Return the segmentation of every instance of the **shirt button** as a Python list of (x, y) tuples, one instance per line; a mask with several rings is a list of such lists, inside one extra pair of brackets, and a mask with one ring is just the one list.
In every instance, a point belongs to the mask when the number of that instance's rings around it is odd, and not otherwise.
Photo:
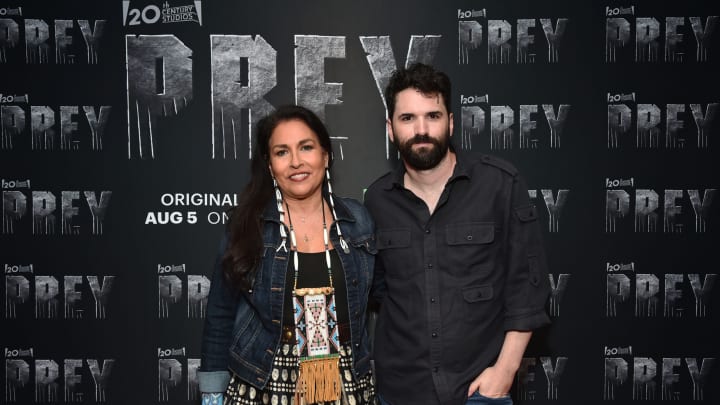
[(436, 301), (436, 300), (433, 296), (430, 300), (431, 303), (435, 303)]
[(355, 286), (359, 285), (358, 284), (358, 280), (357, 279), (353, 279), (352, 281), (352, 285)]
[(427, 267), (431, 269), (432, 267), (433, 269), (433, 264), (432, 263), (428, 263), (427, 266)]
[(430, 229), (425, 229), (425, 233), (428, 234), (432, 233), (431, 232)]
[(435, 332), (433, 332), (431, 336), (434, 338), (435, 338), (439, 335)]
[(438, 367), (433, 367), (433, 369), (432, 369), (434, 373), (437, 373), (438, 371)]
[(469, 241), (472, 241), (473, 240), (473, 236), (471, 235), (469, 235), (465, 238)]

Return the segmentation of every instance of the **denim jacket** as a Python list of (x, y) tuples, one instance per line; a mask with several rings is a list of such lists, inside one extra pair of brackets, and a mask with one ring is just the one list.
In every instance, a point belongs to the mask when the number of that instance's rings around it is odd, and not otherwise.
[[(274, 356), (280, 342), (283, 311), (284, 289), (290, 251), (288, 240), (286, 249), (280, 248), (279, 217), (274, 199), (266, 207), (263, 214), (264, 255), (255, 274), (252, 291), (237, 294), (224, 278), (220, 259), (227, 246), (227, 237), (223, 239), (215, 265), (208, 301), (207, 315), (203, 334), (201, 364), (198, 375), (201, 392), (225, 392), (230, 378), (230, 371), (246, 382), (260, 389), (264, 388), (270, 376)], [(334, 224), (329, 229), (332, 243), (339, 255), (345, 274), (350, 321), (352, 352), (356, 377), (364, 376), (370, 369), (370, 358), (366, 325), (366, 308), (375, 260), (374, 223), (364, 207), (356, 200), (334, 197), (337, 220), (349, 249), (348, 253), (343, 251)]]

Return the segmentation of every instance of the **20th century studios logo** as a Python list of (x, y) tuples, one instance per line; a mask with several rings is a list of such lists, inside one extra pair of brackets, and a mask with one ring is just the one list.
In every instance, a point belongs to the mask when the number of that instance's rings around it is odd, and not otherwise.
[(156, 5), (152, 4), (147, 5), (141, 8), (132, 8), (129, 0), (122, 1), (123, 13), (123, 26), (135, 26), (143, 24), (148, 25), (160, 23), (195, 22), (202, 26), (202, 9), (200, 0), (193, 1), (193, 4), (177, 6), (171, 6), (167, 0), (162, 5), (162, 9)]

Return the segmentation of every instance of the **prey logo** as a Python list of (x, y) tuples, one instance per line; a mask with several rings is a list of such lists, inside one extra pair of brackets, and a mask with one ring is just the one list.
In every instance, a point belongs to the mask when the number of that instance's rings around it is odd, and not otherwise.
[[(11, 18), (4, 18), (0, 15), (0, 49), (0, 64), (16, 61), (23, 61), (28, 64), (49, 64), (51, 55), (54, 55), (54, 63), (59, 64), (76, 64), (83, 60), (90, 65), (96, 65), (99, 61), (98, 53), (106, 26), (106, 20), (96, 20), (91, 25), (91, 20), (73, 20), (59, 19), (48, 21), (37, 19), (25, 19), (18, 22)], [(25, 49), (21, 49), (18, 45), (23, 40)]]
[[(48, 191), (31, 191), (25, 192), (17, 190), (3, 190), (2, 233), (8, 235), (15, 234), (20, 227), (32, 222), (31, 226), (33, 235), (54, 235), (57, 230), (57, 215), (61, 214), (60, 223), (61, 235), (81, 235), (81, 230), (90, 227), (92, 235), (102, 235), (104, 221), (112, 193), (111, 191), (102, 191), (98, 193), (91, 191), (86, 191), (82, 193), (85, 204), (78, 207), (77, 203), (81, 198), (81, 191), (61, 191), (58, 198), (55, 193)], [(32, 213), (32, 221), (28, 217), (29, 209)]]
[(83, 143), (89, 144), (91, 150), (96, 151), (102, 150), (105, 131), (112, 107), (108, 106), (60, 106), (56, 109), (46, 106), (40, 106), (0, 105), (0, 135), (2, 142), (2, 150), (14, 150), (16, 138), (27, 139), (31, 150), (36, 151), (79, 151)]
[[(213, 159), (237, 159), (244, 153), (250, 157), (254, 130), (259, 119), (276, 109), (265, 96), (277, 86), (277, 50), (261, 35), (210, 35), (210, 48), (212, 83), (210, 91), (212, 108), (211, 155)], [(125, 35), (125, 45), (127, 68), (128, 158), (155, 158), (158, 121), (162, 118), (180, 115), (193, 99), (193, 51), (174, 35)], [(327, 105), (341, 105), (343, 101), (343, 82), (327, 82), (324, 67), (328, 59), (346, 59), (346, 36), (293, 35), (294, 53), (295, 101), (306, 106), (324, 120)], [(406, 59), (395, 58), (390, 35), (378, 36), (358, 36), (362, 49), (357, 56), (367, 61), (381, 102), (386, 106), (383, 92), (398, 62), (405, 66), (417, 62), (432, 64), (440, 45), (441, 35), (411, 35)], [(382, 136), (385, 143), (385, 157), (390, 160), (390, 142), (386, 132)]]
[[(116, 276), (64, 276), (61, 283), (55, 276), (33, 275), (32, 265), (26, 266), (5, 266), (5, 319), (32, 318), (28, 305), (32, 296), (34, 300), (34, 319), (60, 319), (60, 308), (61, 296), (63, 303), (63, 312), (62, 319), (80, 319), (85, 318), (87, 312), (94, 313), (93, 319), (103, 320), (107, 318), (107, 308)], [(87, 296), (93, 296), (93, 301), (89, 300)], [(14, 267), (19, 267), (16, 272)]]
[(9, 94), (0, 93), (0, 104), (11, 104), (15, 103), (20, 104), (24, 104), (29, 103), (29, 98), (28, 94), (21, 95)]
[[(634, 6), (628, 8), (612, 7), (605, 7), (606, 25), (605, 58), (607, 63), (615, 63), (619, 61), (633, 61), (638, 63), (655, 62), (678, 63), (690, 61), (697, 62), (708, 62), (710, 51), (715, 43), (714, 32), (718, 24), (718, 16), (708, 16), (704, 18), (699, 16), (687, 17), (635, 17), (636, 11)], [(690, 40), (691, 36), (695, 41)]]
[(608, 93), (607, 99), (608, 105), (608, 136), (607, 145), (609, 149), (619, 149), (623, 144), (627, 145), (634, 134), (636, 149), (683, 149), (688, 144), (696, 144), (697, 149), (707, 149), (710, 132), (714, 129), (717, 117), (720, 112), (720, 103), (696, 104), (671, 104), (661, 105), (649, 103), (636, 103), (636, 92), (624, 94), (616, 94)]
[(60, 402), (59, 390), (64, 393), (64, 402), (82, 402), (87, 401), (89, 397), (88, 392), (94, 392), (94, 402), (104, 402), (108, 400), (107, 391), (116, 359), (77, 358), (73, 359), (35, 359), (31, 348), (20, 356), (7, 356), (6, 348), (5, 372), (5, 399), (7, 403), (32, 403), (32, 394), (28, 387), (33, 386), (29, 383), (34, 380), (34, 403), (41, 403), (47, 402), (52, 403)]
[(179, 6), (171, 6), (169, 2), (165, 1), (162, 5), (162, 9), (156, 5), (152, 4), (147, 5), (142, 8), (132, 8), (129, 0), (122, 1), (123, 15), (123, 25), (127, 26), (150, 25), (158, 23), (194, 22), (202, 26), (202, 1), (196, 0), (191, 4)]
[[(606, 316), (613, 318), (624, 312), (629, 313), (629, 302), (634, 294), (634, 316), (641, 318), (650, 318), (658, 316), (658, 306), (663, 303), (663, 318), (681, 318), (686, 314), (685, 307), (691, 305), (695, 308), (694, 317), (699, 318), (706, 318), (708, 314), (708, 306), (718, 274), (706, 274), (703, 279), (700, 274), (667, 274), (661, 275), (637, 273), (633, 276), (624, 273), (634, 271), (634, 265), (627, 270), (620, 270), (609, 272), (606, 276)], [(694, 297), (694, 302), (685, 297)]]
[(470, 97), (461, 100), (461, 123), (463, 138), (463, 148), (472, 149), (472, 139), (481, 137), (485, 134), (489, 134), (490, 150), (507, 150), (515, 148), (531, 150), (539, 150), (541, 146), (556, 149), (560, 148), (563, 131), (571, 108), (571, 104), (560, 104), (556, 106), (552, 104), (543, 104), (521, 105), (514, 107), (506, 105), (487, 105), (488, 95), (478, 97), (472, 96), (475, 105), (470, 105)]
[(3, 190), (22, 189), (28, 189), (31, 187), (31, 183), (29, 179), (24, 180), (20, 180), (0, 179), (0, 185)]
[(184, 297), (187, 301), (187, 319), (201, 319), (205, 318), (210, 287), (210, 281), (205, 275), (185, 275), (185, 264), (179, 265), (158, 265), (158, 319), (166, 319), (170, 318), (171, 308), (178, 307)]
[[(655, 400), (659, 397), (663, 400), (669, 400), (700, 401), (704, 400), (704, 392), (709, 380), (709, 376), (714, 365), (716, 359), (690, 356), (684, 357), (662, 357), (658, 355), (651, 357), (632, 357), (631, 353), (622, 357), (617, 357), (606, 353), (604, 361), (604, 385), (603, 400), (612, 400), (626, 398), (636, 400)], [(681, 384), (681, 380), (690, 381), (693, 388), (687, 391), (681, 391), (681, 387), (691, 384)], [(628, 392), (630, 387), (626, 386), (632, 372), (632, 393)]]
[[(541, 60), (548, 63), (558, 63), (560, 59), (560, 52), (562, 40), (565, 35), (569, 19), (565, 18), (541, 18), (517, 19), (513, 24), (506, 19), (488, 20), (486, 10), (466, 10), (458, 9), (458, 64), (466, 65), (481, 52), (483, 48), (487, 48), (487, 64), (507, 64), (511, 62), (514, 52), (516, 64), (531, 64)], [(535, 38), (538, 34), (543, 35), (546, 41), (536, 41)]]
[[(668, 189), (657, 191), (653, 189), (636, 189), (634, 195), (623, 189), (609, 187), (606, 191), (605, 232), (610, 233), (618, 232), (618, 226), (627, 230), (625, 225), (632, 209), (634, 213), (634, 233), (653, 233), (658, 232), (660, 219), (662, 222), (663, 233), (681, 233), (690, 228), (687, 223), (693, 221), (695, 233), (703, 233), (707, 232), (711, 206), (717, 189), (707, 188), (703, 194), (702, 189)], [(693, 217), (687, 214), (693, 212)]]
[[(540, 399), (557, 400), (559, 397), (559, 391), (560, 381), (568, 361), (568, 357), (547, 357), (543, 356), (538, 358), (532, 357), (527, 357), (522, 359), (516, 375), (516, 394), (518, 399), (525, 400), (536, 400)], [(536, 380), (536, 375), (540, 370), (546, 378), (546, 394), (544, 398), (537, 393), (544, 391), (536, 389), (539, 384)]]
[[(182, 400), (194, 401), (199, 399), (199, 383), (197, 374), (200, 364), (200, 358), (187, 358), (186, 349), (183, 347), (179, 348), (158, 348), (157, 352), (158, 358), (158, 402), (176, 403)], [(183, 390), (181, 385), (183, 375), (187, 375), (186, 386), (186, 398), (183, 398), (181, 394)]]

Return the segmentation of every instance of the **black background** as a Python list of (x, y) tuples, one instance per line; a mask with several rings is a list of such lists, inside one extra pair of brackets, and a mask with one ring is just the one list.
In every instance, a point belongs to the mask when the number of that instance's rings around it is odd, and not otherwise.
[[(187, 299), (172, 307), (170, 319), (158, 319), (157, 265), (186, 264), (187, 274), (210, 275), (223, 226), (209, 224), (206, 215), (223, 207), (164, 207), (159, 200), (164, 193), (237, 193), (247, 179), (247, 149), (236, 159), (211, 159), (210, 35), (261, 35), (277, 52), (277, 86), (265, 97), (274, 106), (294, 101), (294, 35), (345, 36), (346, 58), (325, 60), (326, 82), (343, 82), (343, 104), (326, 107), (326, 122), (332, 135), (349, 137), (342, 141), (344, 160), (335, 144), (334, 187), (338, 194), (361, 199), (364, 188), (398, 162), (393, 148), (385, 159), (385, 110), (358, 36), (390, 35), (397, 64), (404, 64), (410, 35), (442, 35), (435, 65), (452, 76), (456, 147), (460, 148), (460, 95), (490, 95), (490, 105), (510, 105), (515, 111), (517, 138), (520, 104), (572, 105), (560, 148), (552, 150), (542, 108), (535, 116), (539, 149), (510, 149), (490, 151), (489, 129), (473, 141), (472, 154), (491, 153), (509, 159), (525, 175), (529, 188), (537, 190), (542, 221), (548, 218), (539, 189), (570, 189), (558, 232), (545, 233), (552, 275), (572, 275), (552, 326), (535, 334), (525, 357), (568, 357), (555, 400), (547, 399), (547, 382), (538, 359), (529, 389), (535, 391), (534, 400), (520, 400), (515, 390), (516, 403), (603, 403), (604, 347), (632, 347), (628, 381), (616, 391), (615, 403), (632, 403), (632, 357), (651, 357), (659, 364), (655, 400), (660, 401), (662, 357), (716, 358), (719, 302), (713, 289), (706, 318), (695, 318), (693, 294), (685, 275), (682, 319), (662, 318), (662, 300), (656, 317), (634, 317), (633, 291), (616, 318), (605, 317), (606, 263), (635, 263), (637, 274), (651, 273), (661, 278), (661, 300), (664, 274), (717, 274), (718, 202), (713, 202), (706, 233), (694, 233), (692, 208), (685, 190), (682, 201), (685, 233), (665, 234), (662, 230), (662, 190), (719, 188), (718, 123), (710, 131), (708, 149), (694, 147), (695, 132), (689, 107), (686, 112), (686, 149), (636, 149), (632, 137), (624, 138), (618, 150), (607, 149), (607, 93), (637, 93), (638, 102), (659, 105), (719, 102), (720, 32), (712, 35), (708, 62), (694, 62), (695, 41), (687, 18), (685, 28), (686, 60), (680, 63), (663, 63), (664, 17), (720, 16), (720, 7), (716, 1), (418, 1), (264, 1), (259, 2), (203, 1), (201, 22), (123, 26), (121, 1), (2, 2), (0, 8), (22, 6), (22, 17), (10, 17), (20, 25), (20, 44), (7, 52), (8, 62), (0, 64), (1, 94), (29, 94), (30, 105), (51, 106), (60, 120), (58, 105), (112, 105), (102, 151), (92, 151), (82, 108), (78, 116), (80, 151), (31, 151), (29, 129), (16, 139), (13, 150), (0, 150), (0, 177), (7, 180), (31, 180), (34, 191), (88, 190), (113, 192), (102, 235), (91, 235), (88, 206), (80, 200), (80, 235), (41, 235), (32, 235), (31, 210), (19, 223), (14, 235), (0, 235), (0, 262), (7, 265), (33, 264), (36, 276), (116, 275), (106, 321), (92, 318), (93, 300), (87, 281), (81, 286), (86, 319), (63, 320), (61, 290), (59, 319), (35, 319), (33, 300), (21, 306), (17, 319), (0, 318), (0, 347), (34, 349), (34, 359), (52, 359), (60, 364), (59, 402), (62, 398), (62, 360), (73, 358), (116, 359), (106, 400), (112, 404), (158, 403), (157, 348), (186, 348), (187, 358), (199, 358), (202, 319), (187, 319)], [(125, 35), (174, 35), (193, 51), (193, 100), (179, 115), (157, 122), (154, 159), (128, 158)], [(458, 64), (458, 10), (487, 10), (488, 19), (506, 19), (514, 27), (519, 18), (569, 18), (558, 63), (547, 63), (546, 42), (538, 20), (535, 30), (536, 63), (517, 64), (514, 45), (509, 64), (488, 64), (486, 30), (481, 48), (472, 51), (469, 65)], [(631, 41), (615, 63), (605, 62), (605, 7), (635, 7), (635, 17), (655, 17), (662, 23), (659, 62), (633, 62)], [(659, 232), (634, 233), (632, 211), (614, 234), (604, 232), (606, 179), (633, 178), (637, 189), (653, 189), (661, 195)], [(97, 65), (86, 64), (84, 43), (76, 23), (72, 30), (78, 63), (69, 66), (54, 63), (53, 19), (107, 20)], [(24, 60), (23, 19), (44, 19), (51, 28), (49, 64), (29, 64)], [(145, 225), (148, 211), (198, 211), (197, 225)], [(680, 403), (691, 402), (691, 382), (684, 359), (678, 370)], [(717, 363), (705, 387), (705, 403), (716, 403), (720, 397)], [(82, 372), (85, 403), (94, 402), (91, 379), (86, 366)], [(171, 394), (171, 403), (189, 403), (183, 381)], [(35, 396), (32, 382), (18, 394), (18, 403), (31, 403)], [(131, 1), (132, 8), (161, 3)], [(476, 18), (486, 28), (486, 18)]]

